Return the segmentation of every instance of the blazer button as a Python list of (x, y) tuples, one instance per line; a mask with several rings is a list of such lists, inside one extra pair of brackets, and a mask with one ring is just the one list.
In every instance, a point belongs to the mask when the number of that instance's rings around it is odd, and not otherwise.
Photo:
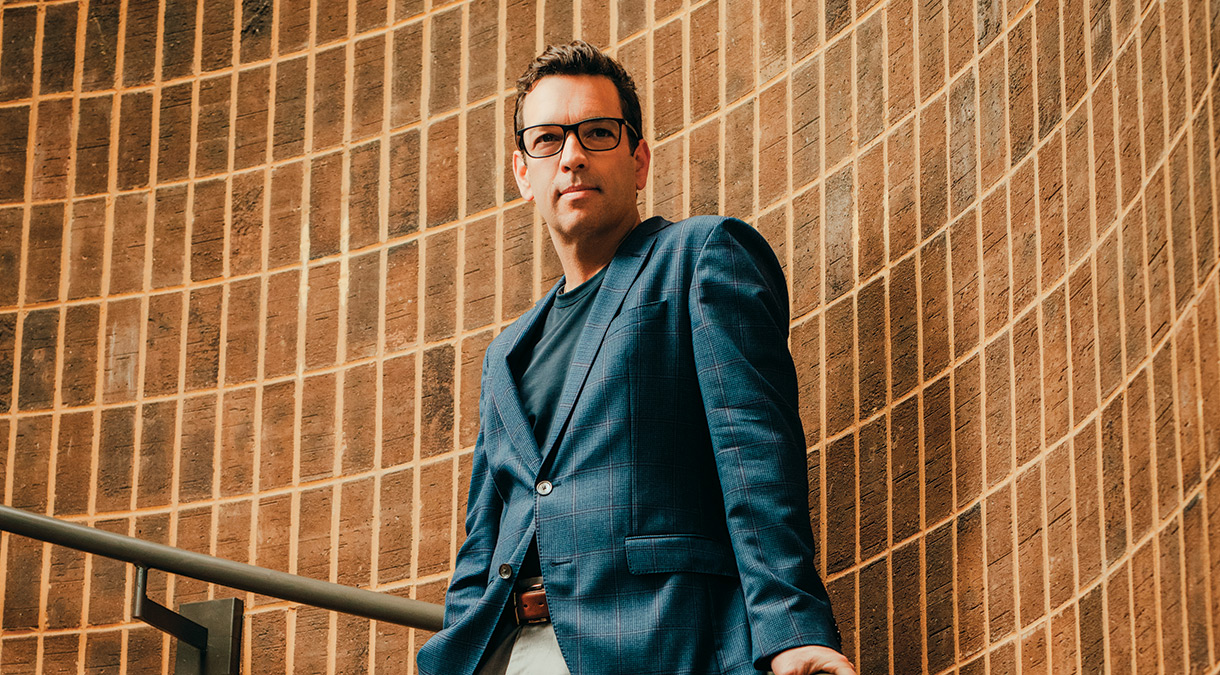
[(536, 485), (536, 490), (538, 494), (544, 496), (548, 495), (552, 492), (553, 486), (549, 481), (543, 480)]
[(513, 573), (513, 567), (509, 564), (506, 563), (499, 566), (498, 571), (499, 576), (503, 579), (507, 579), (511, 578)]

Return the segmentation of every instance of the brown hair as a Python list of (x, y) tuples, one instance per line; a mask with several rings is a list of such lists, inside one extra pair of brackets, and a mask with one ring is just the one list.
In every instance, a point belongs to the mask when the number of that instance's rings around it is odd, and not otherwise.
[(541, 78), (553, 75), (594, 75), (606, 77), (612, 81), (618, 93), (623, 117), (629, 123), (628, 136), (629, 148), (633, 153), (639, 140), (638, 134), (642, 132), (642, 112), (634, 81), (623, 66), (617, 61), (594, 46), (582, 40), (577, 40), (564, 45), (550, 45), (529, 64), (525, 72), (517, 81), (514, 120), (514, 137), (519, 148), (521, 146), (519, 133), (523, 126), (523, 103), (527, 94)]

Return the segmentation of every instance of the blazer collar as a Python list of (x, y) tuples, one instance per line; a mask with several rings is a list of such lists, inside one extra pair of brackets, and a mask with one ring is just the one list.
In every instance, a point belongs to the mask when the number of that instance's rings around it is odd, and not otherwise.
[(489, 376), (493, 378), (492, 392), (497, 410), (512, 442), (535, 477), (541, 468), (544, 459), (550, 455), (563, 432), (611, 321), (616, 315), (626, 295), (641, 271), (655, 242), (653, 234), (670, 223), (662, 218), (654, 216), (638, 225), (619, 246), (606, 271), (570, 364), (548, 437), (539, 447), (524, 412), (521, 397), (508, 361), (544, 315), (565, 281), (561, 278), (538, 303), (513, 325), (507, 337), (506, 349), (491, 360)]

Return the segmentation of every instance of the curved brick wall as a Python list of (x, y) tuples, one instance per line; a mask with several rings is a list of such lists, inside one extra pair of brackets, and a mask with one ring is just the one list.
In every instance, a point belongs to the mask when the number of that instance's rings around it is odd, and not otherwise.
[[(579, 36), (612, 48), (638, 76), (656, 159), (644, 211), (672, 217), (718, 211), (749, 219), (770, 238), (788, 272), (811, 477), (811, 516), (850, 654), (865, 672), (990, 672), (1215, 672), (1220, 656), (1220, 313), (1217, 250), (1220, 0), (1035, 0), (722, 1), (636, 0), (426, 2), (377, 0), (16, 0), (0, 13), (0, 433), (5, 504), (283, 570), (439, 601), (459, 543), (482, 353), (493, 334), (532, 304), (560, 273), (544, 230), (505, 172), (512, 80), (543, 43)], [(0, 542), (3, 673), (171, 673), (172, 641), (130, 619), (131, 572), (122, 565), (5, 535)], [(244, 673), (407, 673), (423, 634), (248, 595)], [(220, 596), (232, 591), (155, 573), (154, 596), (169, 604)]]

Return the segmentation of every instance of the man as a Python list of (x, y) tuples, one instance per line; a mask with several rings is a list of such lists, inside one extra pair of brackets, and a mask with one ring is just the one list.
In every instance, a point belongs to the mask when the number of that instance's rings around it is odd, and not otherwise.
[(544, 51), (518, 82), (514, 171), (523, 198), (537, 204), (565, 275), (539, 303), (492, 341), (485, 358), (480, 403), (480, 432), (474, 454), (464, 541), (446, 599), (445, 627), (417, 655), (420, 672), (441, 674), (698, 673), (855, 674), (843, 655), (826, 592), (815, 570), (808, 512), (804, 438), (797, 410), (796, 376), (787, 345), (788, 302), (782, 272), (766, 241), (742, 221), (716, 217), (640, 221), (635, 194), (646, 185), (651, 151), (640, 135), (641, 108), (631, 78), (616, 61), (580, 41)]

